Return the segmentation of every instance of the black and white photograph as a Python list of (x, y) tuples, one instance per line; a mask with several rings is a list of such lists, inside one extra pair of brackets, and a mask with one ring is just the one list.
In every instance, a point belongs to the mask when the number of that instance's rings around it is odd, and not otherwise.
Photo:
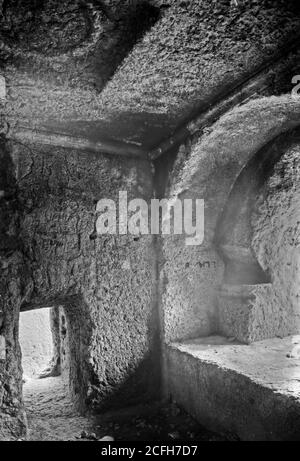
[(44, 456), (43, 446), (63, 446), (92, 459), (120, 456), (129, 459), (148, 456), (203, 457), (203, 443), (211, 442), (300, 442), (300, 2), (293, 0), (0, 0), (0, 442), (19, 447), (21, 456), (35, 451)]

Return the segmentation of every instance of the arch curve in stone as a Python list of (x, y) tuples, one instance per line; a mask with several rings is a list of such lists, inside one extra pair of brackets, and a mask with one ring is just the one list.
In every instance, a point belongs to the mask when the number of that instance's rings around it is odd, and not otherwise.
[[(217, 331), (226, 336), (234, 336), (244, 342), (250, 342), (274, 336), (275, 329), (265, 329), (266, 321), (260, 320), (272, 315), (270, 309), (261, 302), (266, 299), (270, 299), (273, 289), (269, 275), (262, 271), (258, 274), (254, 271), (255, 278), (248, 280), (243, 279), (231, 282), (228, 293), (222, 294), (220, 290), (229, 288), (224, 281), (225, 257), (219, 250), (217, 228), (226, 211), (231, 194), (235, 194), (234, 189), (243, 171), (246, 171), (255, 155), (260, 155), (269, 144), (282, 138), (282, 149), (278, 148), (278, 158), (284, 150), (284, 138), (289, 138), (294, 129), (298, 130), (300, 123), (300, 101), (287, 96), (256, 99), (234, 109), (223, 116), (213, 125), (205, 130), (204, 134), (185, 148), (188, 154), (180, 171), (173, 179), (168, 194), (173, 198), (205, 199), (205, 238), (202, 246), (186, 249), (183, 238), (180, 247), (180, 257), (174, 257), (179, 247), (178, 238), (173, 246), (170, 241), (164, 245), (166, 255), (172, 254), (167, 271), (177, 270), (184, 256), (189, 262), (189, 268), (183, 270), (181, 278), (177, 278), (177, 289), (172, 291), (166, 301), (165, 314), (168, 338), (182, 339), (212, 334)], [(209, 261), (210, 269), (197, 269), (197, 262)], [(258, 265), (256, 256), (246, 248), (246, 256), (251, 256), (251, 262)], [(198, 282), (191, 288), (186, 282), (190, 278)], [(256, 311), (260, 315), (255, 317), (255, 324), (250, 324)], [(242, 320), (238, 326), (236, 321), (239, 315)], [(199, 298), (200, 293), (205, 293), (205, 298)], [(176, 314), (176, 326), (173, 320)], [(174, 303), (179, 298), (175, 308)], [(228, 326), (222, 329), (222, 324)], [(187, 316), (189, 321), (186, 327)]]
[(192, 143), (191, 153), (182, 170), (179, 177), (174, 181), (170, 191), (170, 195), (180, 197), (186, 196), (201, 198), (206, 201), (206, 214), (207, 220), (205, 245), (216, 245), (216, 228), (225, 209), (231, 193), (239, 177), (254, 156), (280, 136), (288, 133), (300, 126), (300, 99), (294, 99), (289, 96), (263, 98), (251, 101), (230, 111), (211, 127), (207, 129), (205, 134)]
[(251, 216), (257, 196), (260, 190), (273, 173), (276, 164), (288, 149), (294, 144), (299, 144), (300, 138), (300, 126), (294, 129), (279, 135), (260, 150), (252, 157), (240, 174), (233, 187), (229, 195), (227, 203), (217, 223), (215, 237), (215, 243), (225, 263), (225, 269), (224, 282), (228, 284), (244, 284), (248, 285), (268, 283), (271, 282), (271, 276), (264, 271), (257, 260), (251, 247), (252, 234), (251, 223)]

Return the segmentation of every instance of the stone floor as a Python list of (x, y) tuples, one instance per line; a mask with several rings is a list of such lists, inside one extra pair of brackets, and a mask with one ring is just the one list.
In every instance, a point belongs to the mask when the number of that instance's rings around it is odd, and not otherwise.
[(69, 397), (67, 385), (59, 378), (47, 378), (45, 379), (37, 379), (27, 380), (24, 386), (23, 392), (28, 421), (29, 427), (29, 440), (34, 441), (42, 441), (53, 440), (60, 441), (76, 440), (76, 436), (80, 436), (82, 431), (90, 431), (92, 426), (92, 421), (79, 415), (74, 411), (72, 403)]
[(176, 440), (205, 441), (212, 441), (227, 440), (226, 435), (218, 435), (205, 429), (175, 405), (162, 405), (157, 403), (124, 410), (92, 418), (86, 418), (79, 415), (75, 412), (71, 401), (69, 397), (67, 385), (59, 378), (34, 379), (27, 381), (24, 386), (24, 397), (29, 426), (29, 441), (70, 441), (75, 440), (79, 441), (92, 440), (96, 441), (106, 436), (112, 437), (117, 441), (172, 441)]

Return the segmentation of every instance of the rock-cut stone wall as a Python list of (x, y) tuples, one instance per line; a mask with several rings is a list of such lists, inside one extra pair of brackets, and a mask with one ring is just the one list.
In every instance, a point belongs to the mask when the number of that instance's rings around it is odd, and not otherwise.
[(19, 212), (17, 194), (17, 186), (14, 171), (14, 166), (6, 144), (3, 139), (0, 139), (0, 258), (0, 386), (0, 438), (6, 440), (11, 438), (12, 434), (17, 437), (23, 434), (26, 429), (26, 419), (22, 404), (22, 384), (21, 353), (18, 341), (18, 320), (20, 306), (25, 293), (25, 287), (27, 278), (24, 260), (19, 239)]
[[(208, 336), (217, 332), (229, 337), (233, 337), (245, 343), (273, 337), (299, 333), (299, 257), (298, 253), (299, 239), (299, 151), (295, 137), (299, 135), (299, 102), (287, 96), (257, 99), (229, 112), (197, 139), (182, 146), (171, 175), (166, 193), (173, 199), (205, 199), (205, 237), (202, 246), (186, 247), (184, 236), (166, 236), (162, 243), (160, 281), (160, 297), (165, 340), (167, 344), (177, 341)], [(274, 176), (272, 170), (262, 185), (254, 190), (250, 201), (248, 187), (258, 174), (254, 170), (237, 193), (242, 205), (239, 209), (236, 201), (232, 211), (237, 211), (237, 217), (233, 214), (228, 224), (230, 241), (225, 258), (217, 237), (221, 218), (232, 197), (232, 191), (250, 162), (257, 154), (261, 158), (266, 147), (271, 143), (272, 149), (267, 152), (270, 158), (277, 158)], [(240, 279), (230, 280), (225, 271), (229, 256), (243, 262), (242, 268), (252, 270), (255, 262), (263, 275), (262, 279), (244, 278), (244, 273), (238, 274)], [(276, 140), (280, 136), (282, 146)], [(232, 266), (229, 272), (233, 274)]]
[[(151, 236), (113, 235), (99, 236), (95, 233), (96, 213), (96, 203), (102, 198), (118, 199), (119, 191), (128, 191), (128, 198), (143, 198), (148, 201), (152, 194), (152, 176), (150, 164), (142, 160), (94, 155), (40, 146), (9, 143), (1, 155), (6, 155), (17, 204), (15, 213), (1, 201), (1, 214), (6, 220), (5, 229), (1, 228), (9, 245), (13, 247), (2, 264), (6, 264), (6, 270), (1, 272), (1, 309), (5, 327), (0, 333), (4, 335), (10, 360), (6, 362), (0, 360), (0, 381), (6, 390), (2, 395), (1, 418), (6, 409), (12, 425), (12, 431), (16, 434), (11, 407), (15, 409), (16, 418), (20, 417), (21, 399), (21, 383), (20, 352), (18, 342), (18, 311), (51, 306), (64, 306), (68, 328), (70, 356), (70, 378), (74, 400), (83, 411), (90, 411), (133, 404), (150, 399), (156, 395), (159, 387), (159, 356), (158, 325), (156, 309), (156, 279), (155, 246)], [(16, 226), (18, 236), (18, 249), (14, 249), (15, 241), (6, 236), (7, 228)], [(0, 427), (0, 438), (7, 438), (7, 432), (2, 423)], [(9, 190), (6, 183), (0, 189)], [(8, 179), (0, 177), (3, 183)]]

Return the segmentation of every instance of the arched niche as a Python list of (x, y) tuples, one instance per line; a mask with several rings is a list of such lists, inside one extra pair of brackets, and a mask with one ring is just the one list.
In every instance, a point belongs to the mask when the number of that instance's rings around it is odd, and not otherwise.
[[(294, 132), (300, 124), (300, 101), (287, 96), (257, 99), (234, 109), (228, 113), (185, 148), (187, 154), (182, 168), (171, 180), (169, 195), (173, 197), (205, 200), (205, 239), (201, 246), (187, 249), (183, 238), (165, 240), (162, 246), (165, 260), (166, 283), (164, 287), (163, 303), (166, 338), (166, 342), (188, 339), (218, 332), (226, 336), (232, 336), (246, 343), (272, 336), (273, 332), (251, 326), (254, 304), (260, 310), (260, 300), (272, 295), (271, 273), (263, 269), (251, 249), (251, 225), (244, 235), (240, 225), (250, 219), (251, 202), (255, 199), (255, 193), (268, 177), (272, 167), (280, 157)], [(204, 261), (210, 261), (210, 269), (196, 265)], [(255, 172), (255, 182), (249, 181), (248, 174)], [(275, 150), (271, 157), (268, 151), (273, 145)], [(247, 238), (239, 240), (240, 234)], [(241, 193), (243, 189), (243, 198), (239, 200)], [(216, 231), (221, 222), (220, 232)], [(261, 309), (261, 319), (265, 315)]]
[(252, 234), (251, 217), (255, 203), (260, 190), (268, 180), (274, 170), (276, 164), (287, 150), (290, 147), (300, 142), (300, 126), (276, 137), (254, 155), (242, 171), (234, 184), (225, 207), (219, 218), (216, 226), (215, 243), (224, 261), (225, 265), (224, 283), (230, 285), (251, 285), (271, 283), (271, 275), (264, 270), (259, 263), (251, 247)]
[[(257, 204), (259, 196), (263, 195), (262, 190), (267, 187), (268, 182), (274, 173), (274, 168), (287, 152), (293, 149), (299, 149), (300, 141), (300, 128), (298, 127), (276, 137), (254, 155), (239, 175), (229, 195), (228, 201), (217, 223), (215, 238), (215, 243), (225, 264), (224, 279), (218, 297), (219, 330), (228, 336), (233, 336), (246, 343), (264, 339), (274, 336), (284, 336), (298, 332), (292, 328), (295, 323), (297, 312), (289, 305), (293, 304), (288, 294), (288, 284), (281, 284), (280, 292), (286, 292), (285, 298), (278, 290), (278, 281), (272, 286), (274, 268), (265, 264), (264, 268), (258, 259), (252, 244), (254, 233), (252, 222), (253, 214), (257, 212)], [(269, 211), (265, 209), (264, 226), (269, 221), (268, 227), (274, 227), (274, 238), (278, 237), (276, 227), (283, 226), (271, 215), (266, 215)], [(286, 305), (283, 313), (279, 299), (285, 300)], [(264, 231), (257, 239), (264, 240)], [(289, 222), (285, 222), (284, 227), (289, 228)], [(290, 326), (288, 326), (288, 316), (290, 316)], [(282, 275), (278, 274), (277, 278), (282, 279)], [(271, 251), (263, 249), (263, 253)], [(284, 261), (279, 265), (284, 266)], [(261, 242), (260, 247), (265, 245)]]

